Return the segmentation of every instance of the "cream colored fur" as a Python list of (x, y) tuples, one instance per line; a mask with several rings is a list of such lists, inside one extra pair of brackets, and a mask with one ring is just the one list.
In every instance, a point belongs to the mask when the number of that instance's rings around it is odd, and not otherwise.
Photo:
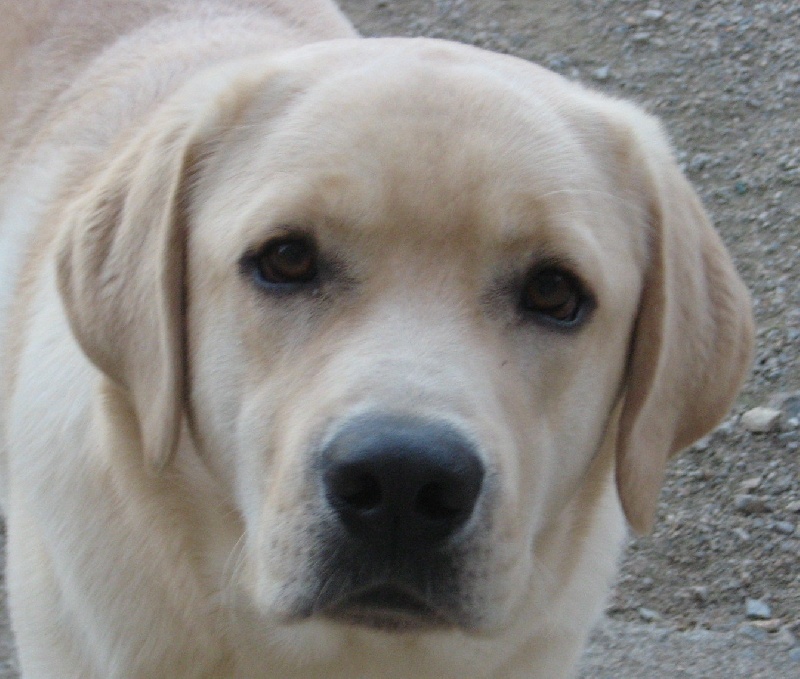
[[(569, 677), (603, 602), (628, 522), (639, 532), (650, 527), (667, 459), (713, 427), (733, 401), (748, 364), (753, 335), (748, 296), (690, 186), (681, 176), (658, 124), (634, 107), (602, 97), (520, 60), (438, 40), (361, 39), (328, 0), (2, 0), (0, 36), (0, 327), (2, 494), (8, 533), (7, 590), (25, 679), (556, 679)], [(314, 529), (323, 513), (308, 473), (323, 438), (350, 417), (377, 409), (440, 418), (470, 435), (493, 474), (492, 516), (464, 565), (474, 629), (379, 632), (320, 617), (291, 617), (317, 572)], [(289, 228), (309, 231), (338, 267), (318, 296), (272, 297), (242, 274), (241, 257)], [(519, 317), (507, 281), (543, 257), (568, 263), (591, 288), (597, 305), (587, 323), (566, 333)]]

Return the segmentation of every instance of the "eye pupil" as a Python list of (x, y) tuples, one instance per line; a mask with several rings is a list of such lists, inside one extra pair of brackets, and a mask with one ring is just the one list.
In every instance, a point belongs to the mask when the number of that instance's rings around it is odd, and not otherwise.
[(581, 286), (574, 276), (557, 268), (547, 268), (535, 272), (530, 277), (524, 289), (523, 300), (523, 307), (527, 310), (563, 323), (570, 323), (575, 322), (583, 305), (584, 297)]
[(531, 292), (544, 301), (557, 304), (570, 294), (570, 289), (567, 281), (562, 274), (554, 273), (549, 273), (538, 277), (533, 282), (534, 288)]
[(304, 238), (293, 238), (280, 240), (267, 244), (255, 261), (259, 277), (268, 283), (279, 284), (295, 284), (311, 282), (317, 276), (317, 254), (313, 243)]

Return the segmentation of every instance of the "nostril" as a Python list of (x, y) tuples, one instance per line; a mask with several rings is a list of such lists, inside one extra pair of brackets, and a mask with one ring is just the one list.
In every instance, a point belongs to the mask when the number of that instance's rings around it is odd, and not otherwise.
[(327, 484), (335, 503), (345, 504), (350, 509), (363, 512), (377, 508), (382, 503), (382, 493), (380, 481), (375, 476), (366, 471), (346, 468), (335, 471), (328, 475)]
[(426, 519), (434, 521), (451, 521), (457, 518), (460, 513), (464, 511), (464, 503), (461, 494), (456, 494), (446, 484), (439, 482), (432, 482), (422, 487), (417, 495), (414, 510), (416, 514)]

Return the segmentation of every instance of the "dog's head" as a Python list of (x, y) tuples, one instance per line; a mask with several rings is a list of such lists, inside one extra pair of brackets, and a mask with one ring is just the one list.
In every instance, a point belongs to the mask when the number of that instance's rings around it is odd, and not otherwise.
[(526, 62), (434, 41), (362, 41), (320, 44), (275, 58), (226, 67), (191, 84), (171, 100), (77, 202), (61, 246), (58, 280), (73, 330), (88, 357), (129, 399), (139, 424), (143, 457), (157, 469), (167, 465), (187, 420), (197, 451), (245, 525), (243, 585), (259, 609), (285, 621), (322, 617), (383, 629), (441, 627), (484, 630), (504, 624), (531, 587), (540, 536), (560, 521), (599, 459), (616, 460), (616, 485), (629, 523), (639, 531), (650, 526), (667, 458), (710, 429), (729, 407), (746, 369), (752, 334), (748, 297), (695, 195), (679, 172), (657, 124), (632, 107), (592, 94)]

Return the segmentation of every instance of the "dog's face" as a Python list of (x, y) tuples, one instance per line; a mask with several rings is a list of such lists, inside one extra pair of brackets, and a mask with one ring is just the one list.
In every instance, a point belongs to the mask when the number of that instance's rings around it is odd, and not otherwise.
[[(740, 366), (721, 377), (717, 393), (687, 396), (696, 413), (686, 415), (685, 384), (717, 369), (696, 334), (731, 338), (737, 366), (748, 352), (746, 312), (722, 318), (744, 295), (722, 250), (658, 138), (651, 149), (636, 135), (660, 134), (644, 116), (586, 93), (524, 62), (427, 41), (361, 41), (319, 46), (258, 66), (244, 65), (194, 123), (149, 143), (152, 152), (132, 151), (125, 177), (117, 223), (141, 203), (159, 214), (150, 219), (157, 271), (136, 271), (142, 293), (166, 300), (141, 322), (145, 345), (158, 341), (160, 364), (138, 345), (122, 367), (84, 316), (72, 310), (73, 327), (86, 352), (112, 379), (129, 387), (143, 424), (143, 445), (150, 457), (168, 457), (178, 418), (187, 413), (198, 452), (243, 520), (240, 585), (263, 615), (288, 622), (320, 617), (382, 629), (449, 628), (484, 631), (503, 626), (536, 591), (538, 542), (563, 516), (598, 456), (617, 453), (620, 494), (631, 522), (647, 525), (666, 457), (716, 421), (738, 385)], [(69, 311), (88, 303), (76, 292), (75, 238), (65, 245), (60, 278)], [(686, 246), (700, 272), (666, 271), (665, 259), (682, 257)], [(152, 185), (132, 199), (130, 186), (142, 180)], [(148, 441), (147, 424), (155, 418), (156, 443)]]
[(470, 63), (441, 63), (441, 57), (412, 54), (384, 65), (350, 67), (312, 84), (276, 117), (268, 111), (275, 101), (254, 102), (206, 166), (194, 191), (189, 263), (193, 400), (196, 426), (211, 464), (236, 496), (245, 516), (254, 598), (288, 619), (320, 614), (378, 625), (448, 623), (479, 629), (503, 621), (532, 576), (535, 537), (572, 496), (599, 446), (620, 386), (644, 263), (644, 233), (632, 231), (631, 213), (615, 199), (599, 165), (547, 105), (481, 73)]

